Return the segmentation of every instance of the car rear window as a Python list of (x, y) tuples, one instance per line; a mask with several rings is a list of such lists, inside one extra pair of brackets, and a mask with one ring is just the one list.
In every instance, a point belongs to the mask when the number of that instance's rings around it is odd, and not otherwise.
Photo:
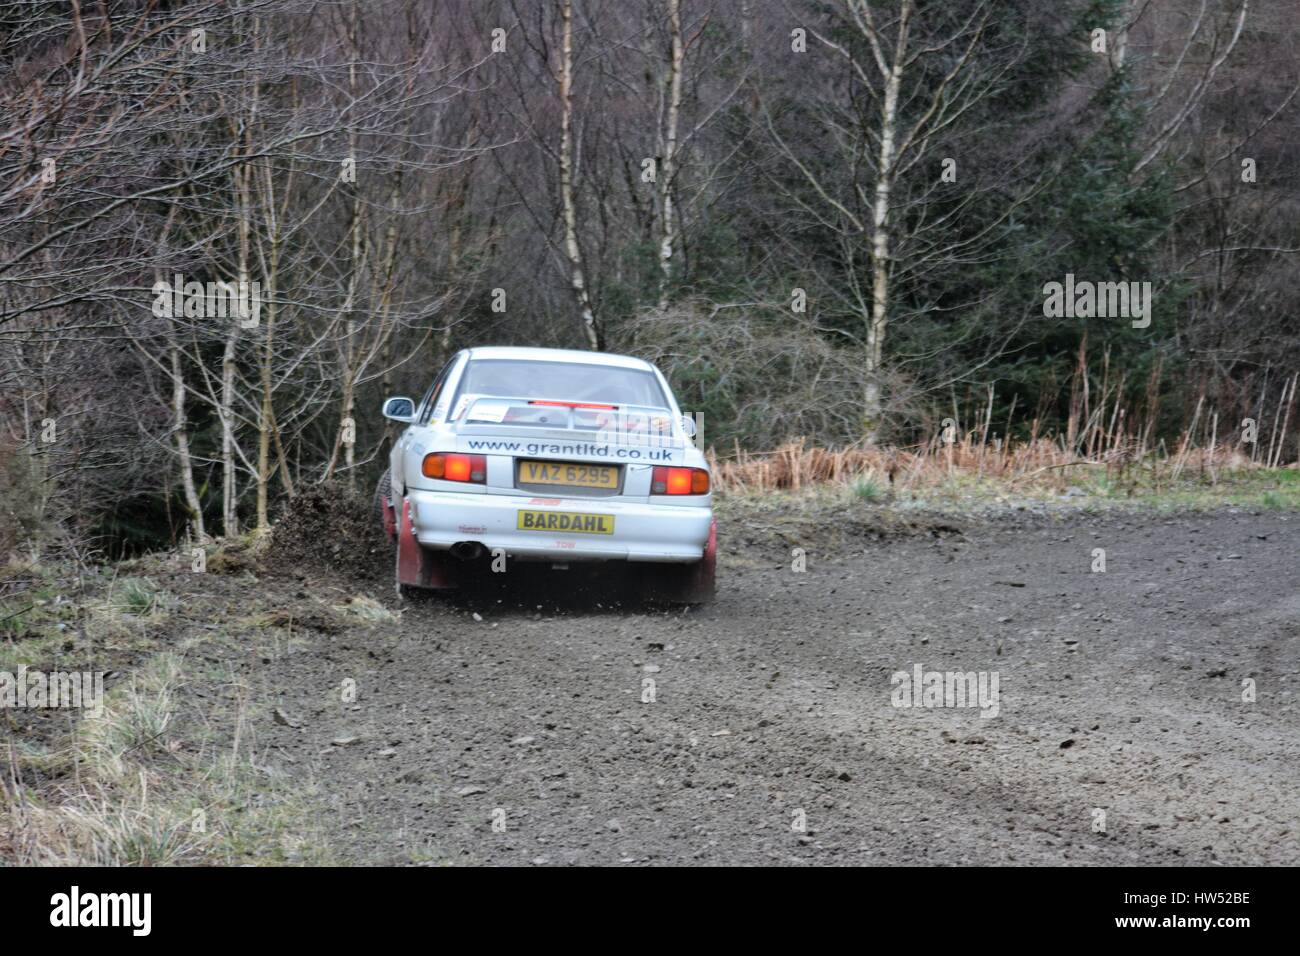
[(458, 388), (458, 396), (470, 395), (494, 397), (512, 397), (667, 408), (668, 404), (656, 376), (647, 370), (580, 363), (494, 359), (477, 359), (469, 362)]

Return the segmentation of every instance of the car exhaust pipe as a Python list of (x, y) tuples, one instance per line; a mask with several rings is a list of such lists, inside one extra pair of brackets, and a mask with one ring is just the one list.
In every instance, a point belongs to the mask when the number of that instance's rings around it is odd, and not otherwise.
[(462, 561), (471, 561), (482, 557), (486, 550), (484, 546), (481, 542), (471, 541), (453, 543), (449, 553), (455, 558)]

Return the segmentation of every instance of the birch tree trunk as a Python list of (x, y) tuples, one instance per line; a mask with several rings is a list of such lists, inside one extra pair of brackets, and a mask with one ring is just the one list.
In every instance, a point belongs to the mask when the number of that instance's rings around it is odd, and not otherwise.
[[(894, 174), (898, 101), (907, 46), (912, 0), (905, 0), (901, 11), (893, 62), (886, 67), (882, 60), (880, 65), (885, 74), (880, 110), (879, 146), (872, 224), (872, 296), (871, 313), (866, 336), (864, 414), (864, 438), (873, 443), (878, 435), (882, 410), (880, 374), (882, 366), (883, 346), (889, 319), (889, 298), (891, 231), (890, 203)], [(873, 47), (879, 45), (873, 35)]]
[(584, 335), (590, 348), (598, 351), (601, 347), (600, 336), (586, 282), (577, 230), (577, 215), (573, 187), (573, 125), (572, 80), (573, 55), (572, 38), (572, 0), (561, 0), (562, 33), (559, 89), (561, 104), (561, 137), (559, 161), (559, 171), (564, 233), (564, 248), (570, 264), (570, 285), (580, 316)]
[[(240, 326), (237, 320), (232, 322), (226, 338), (222, 362), (221, 394), (218, 412), (221, 423), (221, 456), (223, 479), (222, 532), (227, 539), (238, 534), (237, 497), (233, 422), (235, 393), (236, 360)], [(248, 272), (241, 270), (241, 276), (246, 277)]]
[[(356, 491), (355, 460), (355, 422), (353, 418), (357, 374), (357, 292), (364, 263), (362, 248), (363, 211), (360, 188), (353, 184), (354, 191), (350, 240), (350, 270), (345, 308), (346, 320), (343, 393), (340, 411), (339, 438), (343, 448), (348, 490), (352, 492)], [(359, 58), (357, 31), (358, 27), (358, 5), (354, 1), (349, 12), (349, 92), (354, 101), (358, 95), (357, 63)], [(355, 130), (349, 130), (350, 154), (355, 158), (357, 151), (357, 136)]]
[[(235, 411), (238, 348), (242, 325), (238, 314), (230, 317), (222, 358), (221, 387), (218, 416), (221, 423), (222, 503), (222, 534), (229, 539), (238, 534), (238, 497), (236, 464)], [(249, 289), (251, 296), (252, 167), (246, 163), (233, 170), (238, 222), (238, 290)], [(253, 153), (253, 130), (257, 120), (260, 103), (260, 84), (255, 81), (251, 84), (246, 115), (242, 117), (242, 152), (246, 158)], [(260, 44), (260, 21), (254, 20), (254, 44)], [(232, 133), (239, 134), (232, 117)]]
[[(238, 315), (230, 317), (222, 356), (221, 390), (218, 414), (221, 424), (221, 457), (223, 481), (222, 532), (227, 539), (238, 534), (237, 481), (235, 458), (234, 412), (238, 349), (241, 327)], [(250, 211), (248, 180), (251, 171), (246, 167), (235, 170), (239, 208), (239, 289), (249, 288), (249, 253)]]
[(661, 312), (667, 309), (672, 278), (675, 235), (674, 229), (673, 182), (676, 171), (676, 155), (681, 98), (684, 50), (682, 36), (680, 0), (668, 0), (669, 23), (671, 38), (671, 51), (668, 82), (668, 101), (664, 140), (664, 151), (660, 173), (660, 231), (659, 258), (660, 275), (658, 307)]
[(260, 366), (260, 385), (261, 399), (258, 420), (258, 450), (256, 480), (256, 533), (260, 535), (270, 531), (269, 512), (269, 486), (271, 477), (270, 446), (274, 427), (273, 394), (274, 389), (273, 370), (276, 313), (275, 300), (276, 264), (279, 252), (278, 239), (272, 239), (272, 269), (267, 278), (266, 289), (267, 293), (264, 311), (265, 331)]
[[(189, 526), (198, 545), (205, 543), (207, 538), (201, 504), (194, 481), (186, 408), (186, 391), (183, 358), (177, 333), (176, 316), (168, 312), (166, 330), (168, 359), (172, 389), (173, 434), (175, 442), (182, 489), (189, 518)], [(164, 246), (174, 224), (176, 210), (174, 206), (163, 227)], [(162, 281), (162, 271), (155, 269), (155, 285)]]
[(357, 379), (359, 374), (356, 337), (358, 333), (356, 314), (356, 293), (360, 272), (365, 266), (365, 254), (362, 250), (362, 210), (359, 203), (354, 212), (356, 220), (352, 240), (353, 269), (349, 279), (347, 349), (344, 373), (344, 389), (340, 415), (340, 438), (343, 448), (347, 485), (350, 491), (356, 492), (355, 458), (355, 400)]
[(190, 521), (197, 543), (203, 544), (207, 539), (201, 505), (195, 486), (187, 424), (185, 400), (186, 396), (181, 351), (173, 328), (169, 328), (168, 347), (173, 390), (172, 395), (173, 426), (182, 488)]

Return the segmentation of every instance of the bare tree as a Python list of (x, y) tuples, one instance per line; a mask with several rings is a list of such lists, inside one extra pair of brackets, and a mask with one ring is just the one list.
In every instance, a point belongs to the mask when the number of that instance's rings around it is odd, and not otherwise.
[(570, 283), (582, 324), (583, 333), (591, 349), (601, 348), (600, 335), (587, 286), (578, 231), (576, 204), (574, 198), (574, 185), (573, 38), (573, 0), (560, 0), (560, 13), (562, 25), (559, 63), (557, 73), (558, 94), (561, 106), (561, 126), (559, 152), (559, 187), (563, 209), (564, 247), (570, 266)]
[[(843, 33), (812, 27), (809, 34), (844, 63), (846, 96), (831, 94), (814, 107), (816, 121), (834, 158), (829, 164), (816, 164), (780, 129), (765, 106), (766, 125), (780, 151), (797, 168), (804, 189), (788, 194), (797, 207), (833, 232), (845, 248), (851, 272), (842, 278), (850, 289), (860, 289), (852, 247), (864, 236), (869, 244), (870, 279), (858, 297), (863, 318), (862, 351), (866, 383), (863, 398), (863, 437), (874, 441), (881, 423), (885, 342), (895, 310), (894, 280), (907, 221), (898, 196), (899, 181), (910, 174), (938, 177), (927, 165), (933, 146), (998, 87), (1008, 61), (982, 63), (981, 46), (993, 5), (979, 1), (950, 16), (917, 7), (915, 0), (900, 0), (891, 12), (874, 8), (864, 0), (840, 0), (832, 24)], [(953, 247), (920, 242), (905, 253), (923, 255), (933, 263), (958, 251)], [(842, 169), (848, 178), (833, 175)]]
[(673, 190), (677, 167), (678, 129), (682, 96), (682, 77), (684, 65), (684, 49), (680, 0), (667, 0), (670, 38), (670, 50), (667, 85), (667, 100), (662, 136), (662, 168), (659, 175), (660, 192), (659, 205), (660, 237), (658, 254), (660, 277), (658, 307), (661, 311), (667, 308), (670, 285), (673, 277), (673, 259), (675, 235), (673, 201)]

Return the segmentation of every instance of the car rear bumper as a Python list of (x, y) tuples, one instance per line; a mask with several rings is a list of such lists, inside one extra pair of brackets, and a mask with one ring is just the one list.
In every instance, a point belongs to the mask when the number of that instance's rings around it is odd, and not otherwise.
[[(589, 498), (543, 498), (527, 495), (464, 494), (409, 489), (414, 531), (421, 546), (444, 551), (459, 543), (476, 542), (490, 550), (503, 549), (511, 557), (557, 561), (580, 560), (623, 560), (645, 562), (687, 563), (700, 560), (709, 537), (713, 515), (710, 506), (628, 502)], [(612, 534), (556, 530), (527, 530), (519, 528), (521, 511), (561, 515), (597, 515), (613, 519)]]

